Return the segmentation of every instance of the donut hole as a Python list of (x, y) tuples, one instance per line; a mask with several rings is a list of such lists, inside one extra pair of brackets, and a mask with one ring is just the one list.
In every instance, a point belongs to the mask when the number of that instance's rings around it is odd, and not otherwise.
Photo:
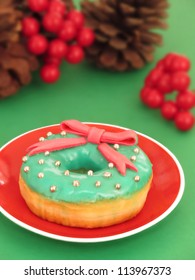
[(108, 162), (102, 155), (98, 150), (96, 145), (89, 143), (88, 144), (88, 145), (79, 146), (69, 149), (64, 149), (63, 152), (59, 152), (53, 153), (53, 160), (56, 161), (60, 161), (61, 163), (60, 168), (62, 171), (65, 170), (69, 170), (71, 173), (88, 174), (88, 171), (92, 169), (93, 173), (102, 171), (103, 170), (108, 168)]
[(83, 174), (87, 174), (89, 170), (92, 170), (93, 172), (97, 172), (102, 170), (106, 168), (107, 166), (107, 165), (106, 161), (102, 160), (100, 160), (98, 161), (96, 157), (96, 160), (86, 155), (80, 155), (78, 159), (78, 157), (73, 157), (71, 160), (67, 165), (67, 169), (71, 172)]

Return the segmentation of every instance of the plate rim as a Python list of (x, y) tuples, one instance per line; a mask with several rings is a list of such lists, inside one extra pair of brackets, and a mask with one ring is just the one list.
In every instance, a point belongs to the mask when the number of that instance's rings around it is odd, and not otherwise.
[[(37, 234), (50, 238), (58, 240), (79, 243), (94, 243), (111, 241), (131, 236), (141, 232), (155, 225), (165, 218), (174, 210), (181, 200), (185, 189), (185, 179), (184, 172), (180, 163), (175, 155), (166, 147), (161, 143), (153, 138), (147, 135), (134, 130), (137, 134), (142, 136), (148, 139), (156, 144), (162, 148), (165, 152), (169, 154), (174, 161), (178, 169), (180, 176), (180, 186), (179, 191), (174, 201), (168, 209), (159, 216), (153, 220), (135, 229), (126, 232), (104, 237), (88, 238), (73, 237), (63, 236), (51, 233), (38, 229), (23, 222), (13, 216), (9, 213), (0, 205), (0, 212), (7, 218), (19, 226)], [(61, 124), (54, 124), (45, 126), (33, 129), (23, 133), (15, 137), (0, 147), (0, 152), (10, 144), (19, 138), (35, 131), (55, 126), (59, 126)], [(82, 122), (88, 124), (100, 125), (107, 126), (126, 130), (130, 129), (125, 127), (121, 126), (104, 123), (94, 122)]]

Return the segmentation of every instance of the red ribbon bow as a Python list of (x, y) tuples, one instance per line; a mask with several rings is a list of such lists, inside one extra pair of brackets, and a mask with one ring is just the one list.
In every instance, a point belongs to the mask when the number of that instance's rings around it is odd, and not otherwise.
[(82, 137), (76, 138), (63, 138), (53, 139), (37, 143), (31, 146), (27, 150), (29, 156), (47, 151), (54, 151), (63, 149), (70, 148), (77, 146), (84, 145), (88, 142), (93, 143), (98, 145), (98, 149), (102, 154), (108, 161), (113, 163), (114, 165), (122, 175), (126, 175), (126, 168), (129, 168), (137, 172), (137, 168), (133, 165), (131, 161), (107, 144), (119, 144), (128, 146), (136, 144), (137, 140), (137, 136), (135, 132), (130, 130), (127, 130), (120, 132), (115, 133), (106, 131), (102, 129), (95, 127), (91, 127), (76, 120), (69, 120), (61, 122), (61, 129), (69, 133), (76, 134)]

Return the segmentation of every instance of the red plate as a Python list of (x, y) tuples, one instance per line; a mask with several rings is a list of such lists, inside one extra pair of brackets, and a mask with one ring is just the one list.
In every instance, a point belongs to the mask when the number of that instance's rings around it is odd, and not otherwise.
[[(148, 136), (138, 133), (139, 141), (139, 145), (149, 157), (153, 165), (154, 176), (152, 186), (143, 210), (134, 218), (126, 222), (113, 226), (95, 229), (86, 229), (67, 227), (43, 220), (32, 213), (28, 208), (20, 194), (19, 190), (18, 181), (20, 167), (22, 163), (21, 158), (25, 155), (25, 151), (28, 146), (36, 142), (40, 137), (45, 135), (49, 131), (57, 134), (60, 130), (59, 125), (44, 127), (31, 131), (19, 136), (3, 146), (0, 150), (0, 211), (9, 219), (15, 223), (33, 232), (52, 238), (66, 241), (79, 242), (99, 242), (117, 239), (132, 235), (144, 230), (150, 227), (166, 217), (178, 204), (183, 194), (184, 188), (184, 176), (183, 171), (178, 161), (172, 153), (164, 146)], [(104, 124), (97, 124), (96, 122), (95, 126), (103, 128), (108, 131), (117, 132), (126, 129), (126, 128)]]

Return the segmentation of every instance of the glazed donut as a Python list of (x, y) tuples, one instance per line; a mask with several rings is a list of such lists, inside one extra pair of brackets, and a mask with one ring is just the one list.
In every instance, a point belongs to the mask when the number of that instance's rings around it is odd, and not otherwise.
[(109, 226), (125, 221), (132, 218), (140, 212), (144, 205), (151, 185), (153, 175), (151, 162), (145, 153), (141, 150), (137, 144), (137, 136), (135, 132), (130, 130), (125, 130), (117, 133), (111, 132), (73, 120), (69, 120), (61, 123), (61, 133), (57, 134), (48, 133), (46, 138), (41, 138), (39, 142), (31, 146), (27, 150), (27, 154), (23, 157), (23, 161), (20, 172), (19, 184), (21, 195), (32, 212), (43, 219), (67, 226), (87, 228), (93, 228)]

